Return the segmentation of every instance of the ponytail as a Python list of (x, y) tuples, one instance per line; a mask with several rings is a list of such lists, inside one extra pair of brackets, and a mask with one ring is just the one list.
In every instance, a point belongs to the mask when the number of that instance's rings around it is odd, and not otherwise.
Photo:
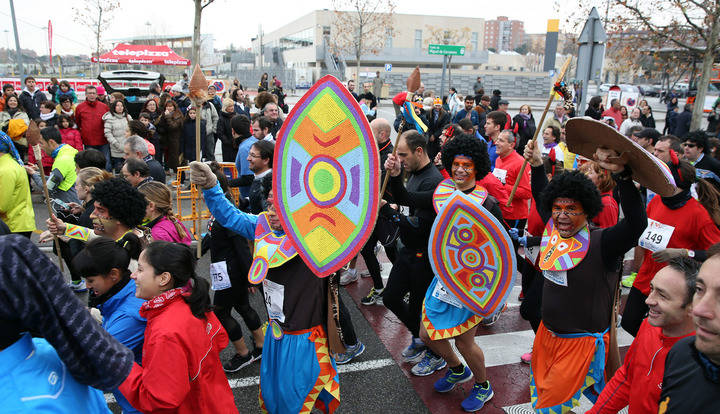
[(172, 208), (172, 197), (170, 189), (168, 186), (159, 182), (151, 181), (141, 185), (137, 190), (144, 195), (148, 202), (153, 202), (155, 205), (155, 209), (163, 216), (169, 219), (173, 224), (177, 232), (180, 239), (184, 239), (187, 235), (187, 233), (174, 214)]
[(195, 272), (196, 260), (194, 253), (189, 247), (183, 244), (163, 241), (155, 241), (150, 244), (145, 251), (145, 258), (157, 275), (167, 271), (173, 278), (173, 288), (188, 288), (191, 292), (189, 296), (183, 295), (184, 301), (188, 304), (193, 315), (199, 319), (205, 319), (205, 313), (212, 310), (209, 293), (210, 287), (206, 280), (197, 276)]
[(704, 179), (698, 179), (696, 188), (698, 196), (698, 200), (708, 213), (712, 219), (716, 226), (720, 227), (720, 193), (711, 183)]
[(178, 234), (180, 240), (184, 239), (187, 235), (187, 231), (186, 233), (185, 229), (177, 218), (174, 214), (172, 209), (169, 209), (164, 215), (172, 222)]

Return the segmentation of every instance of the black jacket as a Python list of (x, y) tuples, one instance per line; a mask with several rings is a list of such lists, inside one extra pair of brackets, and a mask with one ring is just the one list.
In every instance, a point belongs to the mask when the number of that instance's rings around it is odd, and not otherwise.
[(685, 110), (677, 115), (675, 118), (674, 131), (672, 131), (672, 135), (674, 135), (682, 140), (686, 134), (690, 131), (690, 125), (692, 117), (692, 111)]
[(24, 89), (19, 97), (19, 102), (25, 110), (32, 121), (33, 120), (39, 118), (40, 111), (39, 107), (41, 103), (48, 100), (44, 92), (43, 92), (36, 88), (36, 92), (32, 95)]

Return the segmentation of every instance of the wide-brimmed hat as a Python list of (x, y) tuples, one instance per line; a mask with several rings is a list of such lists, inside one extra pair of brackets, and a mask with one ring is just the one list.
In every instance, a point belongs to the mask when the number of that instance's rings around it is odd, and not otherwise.
[(594, 159), (594, 154), (598, 148), (612, 149), (618, 152), (631, 168), (633, 179), (645, 187), (664, 197), (672, 196), (675, 191), (675, 182), (666, 164), (634, 142), (620, 133), (614, 128), (604, 123), (588, 117), (579, 117), (568, 120), (565, 126), (567, 147), (569, 151), (581, 155), (590, 159)]

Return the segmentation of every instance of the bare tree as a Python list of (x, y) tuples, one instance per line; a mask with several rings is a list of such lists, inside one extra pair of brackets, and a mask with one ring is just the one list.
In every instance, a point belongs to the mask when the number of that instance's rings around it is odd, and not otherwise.
[(330, 40), (330, 48), (333, 53), (341, 55), (353, 55), (356, 60), (356, 79), (360, 80), (359, 75), (361, 63), (361, 56), (368, 53), (377, 54), (384, 48), (387, 38), (392, 35), (395, 4), (394, 0), (333, 0), (332, 4), (335, 15), (332, 26)]
[(201, 43), (201, 20), (202, 12), (204, 8), (210, 5), (215, 0), (194, 0), (194, 24), (193, 35), (192, 54), (191, 59), (193, 65), (201, 63), (199, 59), (200, 55)]
[[(114, 11), (121, 7), (118, 0), (85, 0), (83, 5), (79, 8), (73, 6), (74, 21), (80, 25), (89, 27), (93, 32), (95, 40), (94, 49), (94, 56), (99, 59), (102, 42), (102, 36), (105, 29), (110, 22)], [(99, 60), (96, 66), (97, 71), (99, 74)]]
[(720, 3), (716, 0), (611, 0), (610, 10), (614, 13), (612, 21), (616, 31), (636, 30), (645, 34), (641, 40), (652, 43), (656, 49), (663, 48), (675, 48), (679, 54), (690, 53), (702, 58), (702, 70), (697, 86), (697, 91), (691, 125), (692, 130), (699, 128), (703, 117), (703, 108), (713, 64), (720, 47)]

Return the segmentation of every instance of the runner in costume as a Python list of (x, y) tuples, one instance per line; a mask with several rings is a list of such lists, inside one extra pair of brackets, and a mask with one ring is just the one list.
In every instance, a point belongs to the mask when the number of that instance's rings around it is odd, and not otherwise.
[[(475, 384), (470, 394), (460, 405), (467, 411), (478, 411), (494, 395), (486, 375), (484, 356), (483, 351), (474, 341), (477, 326), (484, 318), (470, 310), (442, 284), (439, 278), (435, 276), (426, 293), (422, 311), (422, 323), (420, 329), (420, 337), (430, 349), (445, 360), (449, 367), (444, 377), (435, 382), (434, 387), (437, 392), (449, 392), (458, 384), (466, 382), (475, 377)], [(478, 176), (482, 177), (490, 172), (490, 164), (485, 142), (472, 137), (461, 136), (450, 141), (442, 147), (442, 160), (446, 171), (451, 171), (453, 179), (446, 179), (437, 188), (432, 199), (438, 212), (457, 189), (470, 196), (495, 216), (499, 222), (504, 223), (497, 199), (489, 195), (487, 190), (476, 182)], [(457, 347), (469, 366), (462, 365), (450, 344), (449, 338), (454, 338)]]
[(270, 320), (263, 348), (260, 378), (260, 405), (263, 412), (278, 413), (310, 413), (315, 406), (327, 413), (333, 412), (339, 404), (339, 380), (334, 361), (329, 353), (327, 330), (327, 302), (328, 278), (318, 278), (298, 255), (296, 250), (283, 231), (274, 209), (271, 188), (264, 189), (267, 200), (267, 210), (259, 215), (252, 215), (240, 211), (225, 197), (215, 176), (207, 165), (194, 161), (191, 166), (191, 181), (203, 190), (205, 202), (216, 221), (228, 229), (246, 238), (255, 240), (254, 258), (248, 278), (253, 283), (263, 282), (265, 300)]
[(524, 156), (532, 166), (531, 187), (541, 218), (546, 223), (538, 264), (545, 278), (542, 295), (541, 322), (534, 341), (531, 365), (532, 375), (530, 387), (532, 407), (539, 413), (568, 412), (576, 405), (583, 391), (593, 401), (605, 385), (604, 370), (609, 336), (608, 332), (616, 287), (619, 281), (617, 271), (622, 255), (634, 245), (646, 223), (646, 218), (639, 193), (633, 184), (629, 168), (620, 159), (615, 165), (607, 162), (608, 157), (616, 154), (614, 150), (598, 149), (596, 153), (602, 167), (614, 172), (625, 218), (613, 227), (602, 229), (589, 228), (589, 222), (602, 208), (599, 192), (589, 179), (579, 172), (567, 172), (558, 175), (548, 184), (538, 144), (530, 142), (526, 147)]

